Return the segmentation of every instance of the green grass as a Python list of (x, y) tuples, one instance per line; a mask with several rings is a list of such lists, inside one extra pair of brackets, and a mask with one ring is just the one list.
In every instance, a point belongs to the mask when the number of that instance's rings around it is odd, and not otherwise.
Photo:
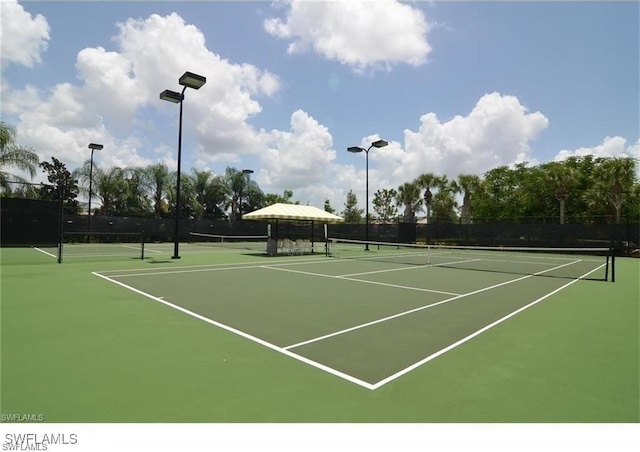
[[(46, 422), (552, 422), (640, 422), (639, 393), (639, 260), (617, 259), (617, 283), (581, 281), (468, 342), (373, 392), (91, 275), (90, 271), (239, 262), (271, 263), (268, 258), (231, 254), (184, 255), (180, 261), (165, 260), (157, 264), (132, 260), (41, 265), (6, 265), (1, 267), (1, 413), (43, 413)], [(262, 306), (255, 305), (242, 316), (231, 317), (264, 327), (270, 304), (292, 303), (294, 294), (307, 297), (311, 278), (299, 278), (300, 285), (284, 289), (270, 287), (266, 269), (254, 281), (247, 269), (240, 280), (206, 276), (192, 289), (194, 294), (222, 292), (232, 303), (234, 283), (242, 294), (253, 287)], [(367, 317), (359, 309), (345, 311), (352, 319), (333, 318), (332, 327)], [(298, 331), (270, 332), (276, 342), (279, 334), (304, 336), (311, 323)]]

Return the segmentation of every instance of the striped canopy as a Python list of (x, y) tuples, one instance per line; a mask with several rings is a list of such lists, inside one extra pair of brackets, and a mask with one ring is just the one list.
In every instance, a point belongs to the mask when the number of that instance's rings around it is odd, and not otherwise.
[(295, 220), (318, 221), (326, 223), (335, 223), (344, 221), (343, 218), (313, 206), (296, 205), (292, 204), (277, 203), (272, 205), (243, 215), (242, 218), (248, 220)]

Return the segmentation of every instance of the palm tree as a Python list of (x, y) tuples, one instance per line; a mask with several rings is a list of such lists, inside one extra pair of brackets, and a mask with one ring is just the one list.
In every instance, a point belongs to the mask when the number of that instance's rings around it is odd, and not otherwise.
[(616, 223), (620, 223), (623, 204), (630, 193), (636, 181), (635, 171), (636, 163), (636, 159), (625, 157), (613, 158), (600, 159), (595, 169), (595, 176), (599, 189), (603, 191), (604, 198), (608, 203), (614, 207), (616, 214)]
[(427, 215), (426, 217), (427, 223), (430, 223), (431, 212), (433, 203), (433, 194), (431, 191), (431, 187), (435, 187), (439, 178), (432, 173), (423, 173), (417, 177), (414, 181), (419, 188), (425, 189), (423, 197)]
[(170, 187), (174, 183), (174, 178), (169, 172), (166, 164), (162, 163), (157, 163), (143, 168), (140, 174), (141, 182), (151, 197), (153, 204), (154, 215), (156, 219), (160, 218), (168, 212), (167, 198)]
[[(93, 167), (93, 186), (92, 190), (94, 195), (100, 199), (102, 205), (97, 211), (102, 215), (115, 215), (118, 211), (118, 206), (122, 204), (121, 199), (126, 190), (126, 171), (118, 167), (113, 167), (105, 170), (94, 164)], [(76, 169), (73, 173), (73, 177), (78, 179), (81, 190), (88, 195), (88, 190), (91, 172), (90, 160), (86, 160), (81, 168)]]
[(434, 186), (438, 189), (436, 193), (432, 198), (433, 210), (436, 215), (436, 218), (441, 222), (450, 222), (455, 216), (455, 210), (457, 207), (457, 203), (455, 199), (455, 194), (459, 192), (459, 187), (455, 181), (449, 181), (446, 175), (435, 178)]
[(550, 162), (545, 165), (545, 178), (547, 183), (553, 191), (556, 198), (559, 202), (560, 212), (560, 224), (565, 224), (565, 203), (570, 193), (571, 189), (576, 182), (576, 173), (574, 169), (568, 165), (558, 162)]
[(260, 189), (259, 185), (255, 180), (249, 179), (248, 181), (242, 197), (243, 203), (242, 212), (247, 213), (263, 207), (265, 207), (265, 196), (264, 192)]
[(471, 224), (472, 206), (471, 207), (472, 194), (479, 189), (481, 182), (480, 178), (476, 175), (470, 174), (459, 174), (457, 182), (457, 189), (463, 193), (463, 202), (461, 210), (461, 224)]
[(401, 205), (405, 207), (403, 220), (406, 222), (415, 222), (415, 215), (418, 210), (420, 210), (421, 203), (420, 194), (420, 188), (418, 184), (414, 182), (407, 182), (398, 187), (396, 199), (398, 205)]
[(207, 199), (212, 186), (212, 181), (215, 176), (210, 170), (199, 171), (195, 168), (192, 168), (191, 180), (194, 191), (196, 203), (196, 219), (201, 220), (207, 207)]
[(202, 219), (206, 217), (213, 219), (223, 218), (224, 214), (223, 210), (225, 205), (227, 189), (223, 177), (216, 175), (209, 170), (202, 171), (192, 168), (192, 174), (190, 175), (191, 185), (193, 189), (195, 204), (194, 206), (196, 219)]
[(5, 167), (15, 167), (21, 170), (29, 173), (32, 180), (36, 173), (36, 168), (39, 163), (39, 157), (32, 148), (21, 146), (16, 144), (16, 133), (14, 128), (0, 120), (0, 188), (8, 192), (11, 192), (10, 182), (28, 182), (23, 178), (4, 171)]
[(144, 168), (125, 168), (122, 172), (123, 179), (122, 184), (122, 192), (121, 192), (117, 210), (118, 214), (128, 216), (146, 216), (153, 211), (150, 198), (147, 195), (146, 185), (144, 181)]
[[(230, 219), (233, 223), (237, 220), (241, 212), (244, 212), (256, 206), (250, 202), (253, 198), (261, 203), (264, 202), (264, 196), (255, 181), (251, 181), (247, 178), (245, 173), (235, 168), (227, 167), (222, 178), (225, 200), (224, 204), (225, 210), (231, 208)], [(242, 200), (242, 206), (239, 204)]]
[[(192, 179), (189, 175), (182, 172), (181, 177), (180, 204), (180, 210), (178, 213), (179, 218), (190, 219), (195, 217), (197, 209), (197, 202)], [(169, 187), (167, 196), (169, 209), (168, 213), (169, 217), (175, 217), (176, 213), (176, 202), (177, 198), (176, 194), (177, 184), (173, 184)], [(177, 172), (172, 172), (171, 176), (175, 181), (177, 177)]]

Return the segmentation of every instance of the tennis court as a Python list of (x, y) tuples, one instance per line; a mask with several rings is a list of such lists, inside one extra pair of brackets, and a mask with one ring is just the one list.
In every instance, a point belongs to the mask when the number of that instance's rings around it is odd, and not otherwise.
[(638, 422), (638, 399), (638, 259), (616, 259), (616, 283), (612, 280), (612, 262), (599, 253), (562, 253), (539, 250), (513, 253), (500, 249), (407, 248), (373, 243), (366, 252), (361, 243), (331, 240), (325, 256), (324, 242), (315, 243), (315, 254), (288, 253), (266, 256), (264, 239), (219, 238), (180, 243), (180, 259), (172, 259), (174, 244), (118, 240), (111, 243), (64, 243), (63, 264), (57, 264), (56, 248), (2, 248), (2, 387), (3, 413), (43, 413), (46, 422)]
[[(464, 259), (459, 249), (429, 249), (428, 260), (421, 248), (373, 244), (368, 252), (363, 252), (363, 243), (333, 243), (333, 249), (344, 246), (340, 251), (345, 260), (319, 256), (275, 260), (265, 257), (263, 263), (253, 262), (191, 267), (159, 266), (148, 269), (94, 272), (95, 276), (250, 340), (368, 389), (377, 389), (533, 306), (581, 279), (589, 278), (605, 285), (607, 269), (607, 258), (521, 251), (514, 258), (499, 250), (477, 249), (471, 257), (465, 249)], [(188, 247), (188, 252), (200, 253), (203, 246)]]

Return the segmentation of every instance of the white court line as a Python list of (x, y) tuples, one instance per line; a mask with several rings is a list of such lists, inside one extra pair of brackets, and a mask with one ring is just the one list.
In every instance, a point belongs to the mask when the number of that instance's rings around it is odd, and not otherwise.
[(533, 306), (564, 289), (594, 272), (607, 265), (603, 264), (598, 267), (575, 279), (555, 290), (520, 308), (469, 335), (446, 347), (438, 351), (402, 370), (374, 384), (373, 389), (377, 389), (390, 382), (400, 377), (447, 352), (459, 346), (503, 322), (523, 311)]
[(236, 270), (256, 268), (261, 268), (261, 265), (256, 265), (254, 266), (245, 266), (208, 268), (202, 269), (180, 270), (169, 271), (163, 272), (162, 271), (153, 273), (137, 273), (117, 275), (110, 275), (113, 277), (121, 278), (128, 277), (151, 276), (163, 275), (176, 274), (189, 273), (210, 272), (219, 271)]
[[(116, 284), (203, 321), (246, 338), (278, 352), (363, 387), (367, 389), (374, 390), (394, 380), (419, 367), (423, 364), (441, 355), (487, 330), (533, 305), (541, 301), (605, 266), (607, 264), (603, 264), (597, 268), (583, 275), (578, 279), (571, 281), (558, 289), (523, 307), (451, 345), (396, 373), (374, 384), (371, 384), (352, 376), (294, 353), (288, 349), (298, 347), (303, 343), (291, 345), (283, 348), (270, 343), (249, 334), (203, 316), (144, 292), (96, 272), (92, 272), (94, 275)], [(508, 281), (470, 293), (461, 295), (454, 298), (412, 310), (392, 317), (403, 315), (456, 299), (522, 280), (580, 262), (579, 260), (565, 264), (530, 275)], [(338, 334), (338, 332), (308, 341), (307, 343)], [(281, 268), (261, 266), (269, 269), (288, 271)], [(362, 325), (351, 328), (350, 330), (365, 327)], [(315, 274), (324, 277), (332, 277), (327, 275)], [(362, 282), (356, 279), (352, 280)]]
[(358, 282), (363, 283), (383, 286), (403, 289), (424, 292), (438, 293), (438, 294), (459, 296), (461, 294), (451, 292), (420, 288), (409, 286), (400, 285), (375, 281), (364, 280), (360, 279), (341, 276), (336, 276), (336, 278), (346, 280)]
[(357, 273), (341, 275), (338, 277), (347, 278), (345, 277), (359, 276), (380, 273), (388, 272), (409, 270), (418, 268), (431, 267), (435, 267), (439, 266), (466, 263), (479, 261), (482, 259), (464, 259), (466, 260), (436, 264), (412, 265), (408, 267), (405, 267), (389, 269), (373, 271)]
[(205, 322), (218, 327), (245, 338), (285, 355), (307, 364), (368, 389), (373, 389), (373, 385), (357, 378), (324, 365), (294, 353), (237, 329), (213, 320), (177, 305), (169, 302), (160, 297), (157, 297), (93, 271), (92, 274), (113, 283), (160, 303)]
[(34, 249), (51, 257), (52, 257), (56, 258), (57, 256), (41, 249), (37, 247), (34, 247)]
[[(165, 251), (162, 251), (149, 248), (146, 246), (145, 246), (144, 250), (145, 254), (146, 252), (161, 253), (167, 253), (171, 252), (169, 250)], [(134, 249), (138, 249), (140, 248), (136, 248)], [(134, 248), (132, 247), (131, 247), (132, 249)]]
[(118, 253), (89, 253), (75, 254), (72, 252), (63, 252), (63, 258), (81, 259), (85, 258), (106, 257), (113, 257), (130, 258), (134, 258), (140, 260), (140, 256), (133, 256), (132, 254)]
[[(213, 271), (232, 270), (237, 270), (259, 268), (264, 268), (264, 264), (255, 264), (255, 262), (249, 263), (240, 263), (234, 265), (242, 265), (240, 266), (228, 266), (233, 264), (218, 264), (220, 265), (213, 268), (210, 267), (217, 264), (212, 264), (206, 268), (202, 268), (183, 270), (183, 269), (179, 270), (165, 271), (138, 273), (127, 273), (111, 275), (113, 277), (123, 278), (122, 277), (163, 275), (187, 273), (193, 273)], [(287, 262), (277, 263), (271, 265), (303, 265), (327, 261), (308, 261)], [(99, 273), (107, 273), (106, 271)], [(184, 268), (188, 267), (180, 267)]]
[[(570, 264), (565, 264), (552, 269), (537, 273), (533, 275), (528, 275), (474, 291), (447, 299), (390, 316), (342, 330), (319, 337), (314, 338), (284, 347), (284, 349), (290, 349), (295, 348), (335, 336), (353, 331), (390, 320), (427, 309), (431, 308), (463, 298), (493, 289), (499, 287), (530, 278), (536, 275), (563, 267)], [(572, 262), (577, 264), (578, 261)]]
[[(444, 266), (448, 265), (468, 262), (483, 261), (502, 263), (540, 265), (550, 265), (557, 264), (548, 262), (550, 260), (557, 260), (566, 261), (574, 258), (570, 256), (527, 256), (527, 259), (535, 259), (539, 260), (543, 259), (546, 261), (540, 262), (536, 262), (529, 260), (497, 259), (495, 254), (489, 253), (474, 253), (473, 256), (490, 256), (490, 258), (484, 257), (480, 257), (473, 259), (470, 256), (463, 260), (455, 262), (445, 262), (437, 264), (433, 264), (415, 265), (418, 266)], [(374, 261), (389, 263), (395, 263), (391, 260), (388, 261), (382, 260), (386, 258), (395, 259), (405, 257), (411, 257), (415, 256), (422, 257), (430, 257), (434, 256), (439, 257), (445, 256), (446, 257), (452, 256), (459, 257), (459, 253), (453, 252), (435, 252), (430, 254), (423, 253), (389, 254), (375, 255), (368, 257), (343, 257), (340, 259), (349, 260)], [(592, 262), (599, 262), (595, 260), (581, 259), (582, 260)]]
[(42, 249), (37, 247), (34, 247), (32, 248), (48, 256), (55, 258), (57, 258), (57, 256)]
[(460, 294), (435, 290), (430, 289), (418, 288), (410, 286), (406, 286), (372, 281), (356, 279), (357, 278), (350, 278), (337, 275), (331, 275), (308, 272), (269, 266), (262, 266), (261, 268), (276, 270), (307, 275), (335, 279), (340, 279), (358, 282), (361, 283), (379, 285), (422, 292), (437, 293), (447, 295), (460, 295)]
[[(124, 248), (131, 249), (142, 252), (142, 248), (140, 246), (136, 247), (128, 245), (120, 245)], [(145, 250), (146, 251), (147, 251), (146, 247)]]
[[(326, 258), (309, 260), (309, 258), (299, 258), (294, 260), (288, 257), (279, 258), (279, 261), (276, 257), (271, 265), (300, 265), (316, 263), (330, 263), (337, 264), (338, 262)], [(256, 261), (249, 261), (251, 262), (225, 263), (218, 263), (181, 266), (179, 271), (183, 271), (185, 269), (208, 269), (227, 266), (231, 265), (238, 266), (246, 265), (248, 269), (257, 265), (262, 266), (265, 264), (256, 264)], [(175, 266), (157, 267), (144, 269), (116, 270), (110, 270), (98, 271), (102, 274), (110, 274), (129, 271), (144, 272), (157, 272), (163, 270), (170, 270), (169, 272), (165, 272), (162, 274), (171, 274), (171, 271), (177, 271)], [(119, 276), (126, 276), (126, 272)]]
[[(531, 277), (533, 275), (528, 275), (514, 280), (510, 280), (505, 282), (464, 294), (461, 294), (454, 297), (406, 311), (390, 316), (366, 323), (338, 331), (319, 337), (311, 339), (284, 347), (284, 349), (290, 349), (295, 348), (322, 340), (342, 334), (353, 331), (390, 320), (427, 309), (431, 308), (475, 294)], [(352, 281), (360, 281), (355, 279)]]

